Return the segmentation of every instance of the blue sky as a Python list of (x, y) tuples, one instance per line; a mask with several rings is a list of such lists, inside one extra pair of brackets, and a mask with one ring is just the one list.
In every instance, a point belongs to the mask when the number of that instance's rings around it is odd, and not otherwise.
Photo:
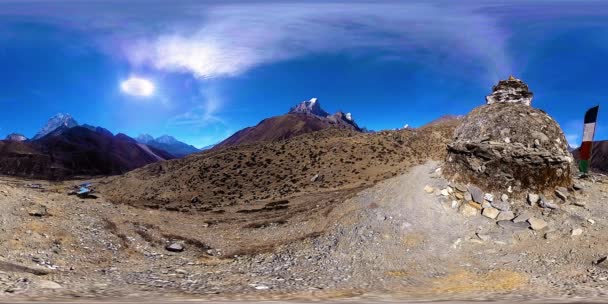
[(507, 1), (418, 1), (244, 1), (80, 0), (64, 1), (26, 0), (0, 0), (0, 137), (15, 131), (31, 138), (51, 115), (61, 112), (70, 113), (80, 122), (104, 127), (133, 136), (145, 132), (157, 136), (168, 134), (199, 147), (215, 143), (244, 127), (254, 125), (264, 118), (285, 113), (293, 104), (317, 96), (326, 110), (351, 112), (358, 124), (374, 130), (399, 128), (406, 124), (417, 127), (443, 114), (464, 114), (482, 104), (496, 82), (512, 74), (526, 82), (535, 94), (533, 105), (546, 111), (558, 121), (573, 146), (580, 143), (584, 110), (596, 104), (602, 105), (595, 139), (608, 139), (608, 108), (606, 82), (608, 67), (608, 1)]

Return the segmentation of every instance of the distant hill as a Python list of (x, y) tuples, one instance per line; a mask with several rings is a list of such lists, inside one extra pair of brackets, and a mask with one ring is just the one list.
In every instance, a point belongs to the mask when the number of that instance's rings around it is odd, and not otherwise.
[[(592, 153), (590, 167), (591, 171), (603, 173), (608, 174), (608, 140), (604, 140), (602, 141), (594, 141), (592, 145)], [(580, 158), (580, 147), (575, 149), (572, 153), (577, 162)]]
[(425, 125), (426, 126), (430, 126), (440, 124), (447, 122), (454, 121), (458, 121), (460, 120), (465, 116), (461, 115), (456, 115), (448, 114), (446, 115), (441, 116), (438, 118), (433, 120)]
[(135, 139), (140, 143), (142, 143), (155, 148), (163, 150), (168, 152), (176, 157), (183, 157), (190, 154), (202, 151), (191, 145), (189, 145), (178, 140), (171, 136), (165, 135), (159, 137), (155, 139), (151, 135), (145, 134), (141, 134)]
[(329, 128), (335, 128), (344, 129), (362, 132), (362, 130), (355, 122), (350, 113), (337, 112), (331, 115), (322, 109), (317, 98), (313, 98), (302, 102), (294, 107), (286, 114), (269, 118), (263, 120), (255, 126), (242, 129), (215, 146), (214, 149), (222, 147), (253, 143), (259, 142), (285, 140), (292, 137)]
[(75, 120), (66, 114), (58, 114), (49, 120), (45, 126), (37, 134), (37, 138), (28, 141), (9, 139), (0, 141), (0, 174), (55, 180), (82, 175), (111, 175), (124, 173), (131, 170), (157, 161), (171, 159), (175, 157), (163, 150), (141, 144), (124, 134), (113, 135), (110, 131), (103, 128), (86, 125), (81, 126), (75, 125)]
[(6, 138), (6, 140), (11, 141), (25, 141), (28, 139), (24, 135), (16, 133), (10, 133)]

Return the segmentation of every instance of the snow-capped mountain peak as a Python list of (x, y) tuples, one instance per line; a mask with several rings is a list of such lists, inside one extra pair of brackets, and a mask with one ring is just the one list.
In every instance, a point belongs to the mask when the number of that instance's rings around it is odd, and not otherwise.
[(70, 114), (59, 113), (49, 119), (45, 126), (33, 137), (34, 140), (41, 138), (57, 129), (61, 127), (71, 128), (79, 125)]
[(151, 135), (147, 134), (141, 134), (135, 138), (139, 143), (147, 144), (149, 142), (154, 141), (154, 139)]
[(307, 100), (300, 103), (294, 107), (290, 109), (289, 113), (294, 114), (309, 114), (316, 115), (321, 117), (325, 117), (329, 116), (329, 114), (321, 108), (319, 101), (318, 103), (318, 98), (312, 98), (309, 100)]
[(178, 140), (171, 136), (167, 135), (163, 135), (155, 139), (155, 141), (159, 143), (171, 145), (169, 144), (175, 144), (179, 142)]

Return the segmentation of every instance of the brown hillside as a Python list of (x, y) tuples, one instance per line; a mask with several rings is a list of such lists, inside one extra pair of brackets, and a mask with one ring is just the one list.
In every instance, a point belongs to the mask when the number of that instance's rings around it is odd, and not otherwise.
[(240, 130), (216, 146), (216, 148), (245, 144), (250, 144), (256, 142), (284, 140), (296, 136), (326, 129), (334, 127), (337, 128), (351, 129), (356, 130), (353, 126), (328, 119), (327, 118), (314, 115), (292, 113), (264, 119), (258, 125)]
[[(446, 154), (446, 144), (451, 138), (458, 121), (447, 121), (441, 124), (410, 130), (386, 131), (375, 133), (362, 133), (350, 130), (332, 128), (295, 137), (280, 142), (265, 142), (220, 148), (189, 156), (183, 159), (155, 163), (118, 177), (106, 178), (100, 183), (101, 192), (113, 202), (156, 208), (160, 207), (176, 210), (188, 211), (192, 210), (222, 212), (225, 206), (240, 205), (264, 201), (269, 202), (311, 193), (364, 187), (402, 172), (412, 165), (430, 159), (442, 160)], [(312, 181), (315, 175), (319, 176), (316, 181)]]

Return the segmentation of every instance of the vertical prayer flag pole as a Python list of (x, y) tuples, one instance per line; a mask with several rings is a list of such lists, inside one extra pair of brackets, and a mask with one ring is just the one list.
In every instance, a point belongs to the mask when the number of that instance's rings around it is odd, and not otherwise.
[(592, 144), (596, 127), (597, 115), (598, 114), (599, 106), (595, 106), (587, 111), (585, 115), (584, 124), (583, 139), (580, 150), (580, 156), (579, 169), (583, 174), (587, 174), (589, 169), (590, 162), (591, 156)]

